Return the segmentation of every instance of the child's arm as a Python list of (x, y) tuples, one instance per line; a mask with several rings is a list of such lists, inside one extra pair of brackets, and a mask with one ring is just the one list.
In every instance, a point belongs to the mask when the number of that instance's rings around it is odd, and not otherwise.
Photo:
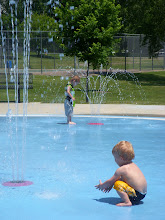
[(103, 183), (100, 181), (102, 180), (100, 180), (98, 185), (94, 186), (97, 188), (95, 189), (98, 189), (104, 192), (109, 192), (112, 188), (115, 182), (119, 179), (120, 179), (120, 176), (121, 178), (119, 171), (118, 173), (118, 169), (113, 176), (109, 179)]

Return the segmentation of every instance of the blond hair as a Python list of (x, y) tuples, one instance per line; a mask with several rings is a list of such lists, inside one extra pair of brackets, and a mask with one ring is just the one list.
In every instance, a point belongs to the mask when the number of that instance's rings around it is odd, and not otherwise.
[(124, 159), (122, 160), (128, 161), (132, 161), (130, 160), (134, 159), (135, 156), (133, 147), (131, 143), (127, 141), (121, 141), (117, 144), (116, 144), (112, 150), (112, 153), (113, 155), (116, 154), (122, 157)]
[(80, 82), (80, 77), (76, 75), (71, 78), (71, 82), (73, 82), (75, 79), (76, 82)]

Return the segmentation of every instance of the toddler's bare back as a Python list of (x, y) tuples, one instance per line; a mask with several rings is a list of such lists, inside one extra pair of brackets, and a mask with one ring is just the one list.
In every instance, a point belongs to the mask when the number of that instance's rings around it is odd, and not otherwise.
[(136, 190), (143, 194), (147, 192), (147, 183), (145, 178), (143, 174), (137, 165), (132, 162), (126, 165), (121, 166), (118, 170), (121, 174), (121, 179)]

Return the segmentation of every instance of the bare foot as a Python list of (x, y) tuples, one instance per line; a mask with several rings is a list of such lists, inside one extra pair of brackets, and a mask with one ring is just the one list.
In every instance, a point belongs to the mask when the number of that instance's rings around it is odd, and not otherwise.
[(77, 124), (73, 122), (69, 122), (69, 124), (74, 125), (75, 125)]
[(117, 206), (121, 206), (119, 207), (128, 206), (132, 206), (132, 203), (130, 202), (126, 203), (119, 203), (115, 205)]

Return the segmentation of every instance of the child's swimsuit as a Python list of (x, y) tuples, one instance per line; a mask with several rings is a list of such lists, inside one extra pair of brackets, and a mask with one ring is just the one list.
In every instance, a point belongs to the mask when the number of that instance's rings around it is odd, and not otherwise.
[(130, 202), (131, 200), (132, 205), (139, 204), (140, 201), (144, 198), (146, 194), (143, 194), (135, 190), (136, 194), (136, 197), (133, 197), (129, 196)]
[(73, 106), (74, 108), (75, 104), (75, 100), (74, 102), (68, 94), (67, 91), (67, 87), (70, 86), (71, 90), (70, 92), (73, 97), (75, 98), (75, 91), (72, 84), (69, 82), (68, 83), (65, 88), (65, 94), (66, 98)]
[(73, 106), (71, 102), (67, 99), (65, 99), (64, 105), (65, 113), (65, 114), (68, 118), (68, 116), (72, 116), (73, 112)]
[(127, 193), (132, 204), (133, 205), (137, 204), (144, 198), (146, 194), (143, 194), (137, 191), (131, 187), (126, 183), (122, 181), (116, 181), (113, 188), (117, 190), (118, 191), (125, 192)]

